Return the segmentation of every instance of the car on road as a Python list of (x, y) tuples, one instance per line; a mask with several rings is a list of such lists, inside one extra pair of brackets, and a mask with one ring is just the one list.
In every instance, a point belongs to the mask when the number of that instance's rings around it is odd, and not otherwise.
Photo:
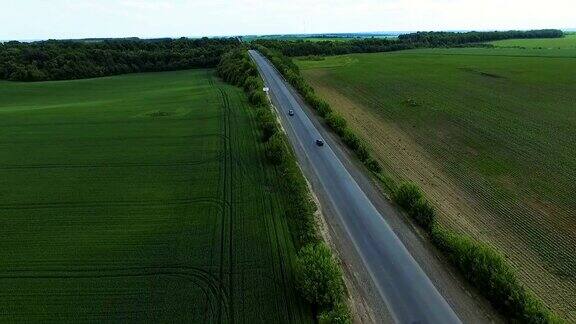
[(290, 109), (288, 112), (289, 116), (294, 116), (294, 110)]
[(318, 139), (314, 142), (316, 142), (316, 145), (321, 146), (325, 145), (324, 144), (324, 141), (320, 139)]

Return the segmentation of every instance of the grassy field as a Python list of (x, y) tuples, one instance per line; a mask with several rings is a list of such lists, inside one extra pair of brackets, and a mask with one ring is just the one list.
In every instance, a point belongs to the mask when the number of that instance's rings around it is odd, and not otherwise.
[(489, 43), (499, 47), (517, 47), (526, 48), (533, 49), (531, 48), (554, 49), (576, 49), (576, 34), (569, 34), (562, 38), (533, 39), (515, 39), (496, 41)]
[(324, 99), (345, 117), (354, 129), (367, 140), (387, 172), (397, 180), (410, 180), (416, 182), (440, 211), (440, 222), (444, 225), (487, 242), (502, 251), (527, 285), (560, 315), (572, 321), (576, 320), (576, 201), (573, 194), (576, 176), (576, 59), (558, 49), (541, 56), (541, 50), (464, 48), (460, 49), (429, 49), (390, 53), (346, 55), (326, 58), (320, 61), (297, 60), (307, 79)]
[(272, 167), (265, 166), (264, 149), (255, 126), (255, 118), (241, 90), (222, 83), (216, 79), (212, 70), (189, 71), (131, 75), (87, 80), (39, 83), (0, 83), (0, 260), (0, 322), (45, 321), (76, 322), (277, 322), (312, 322), (312, 311), (296, 294), (293, 281), (295, 251), (283, 211), (289, 199), (276, 192), (278, 177)]

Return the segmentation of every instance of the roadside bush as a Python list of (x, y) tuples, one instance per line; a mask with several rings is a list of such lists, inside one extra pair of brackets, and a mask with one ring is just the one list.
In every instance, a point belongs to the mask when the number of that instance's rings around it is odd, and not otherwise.
[(285, 161), (287, 154), (286, 150), (286, 146), (280, 133), (276, 133), (269, 138), (266, 144), (265, 149), (265, 153), (267, 158), (271, 163), (275, 165), (279, 165)]
[(419, 188), (415, 184), (411, 183), (402, 183), (398, 188), (393, 194), (393, 198), (396, 203), (407, 211), (410, 211), (417, 201), (422, 198), (422, 194)]
[(311, 198), (306, 181), (303, 177), (292, 153), (289, 151), (289, 157), (280, 169), (280, 178), (285, 179), (282, 183), (285, 196), (290, 197), (292, 203), (288, 205), (287, 214), (290, 216), (288, 220), (295, 243), (298, 248), (309, 244), (315, 244), (321, 241), (318, 232), (314, 214), (316, 210), (316, 206)]
[(319, 104), (317, 110), (320, 116), (321, 116), (324, 118), (331, 113), (332, 113), (332, 109), (330, 107), (328, 103), (322, 100)]
[(259, 106), (263, 106), (267, 105), (268, 101), (268, 100), (266, 96), (263, 91), (252, 91), (249, 95), (249, 101), (252, 105)]
[(325, 119), (327, 123), (331, 128), (333, 130), (340, 136), (343, 136), (347, 128), (347, 124), (345, 119), (337, 114), (333, 112), (328, 114), (327, 115)]
[(268, 120), (267, 120), (261, 124), (261, 128), (263, 132), (263, 141), (267, 141), (278, 132), (278, 127), (275, 121), (270, 119)]
[(315, 110), (316, 110), (321, 117), (326, 118), (327, 115), (332, 112), (331, 108), (330, 107), (327, 102), (326, 102), (317, 96), (312, 89), (312, 90), (302, 94), (306, 102)]
[(414, 204), (409, 212), (409, 213), (415, 220), (418, 224), (428, 232), (430, 232), (435, 221), (436, 216), (434, 208), (430, 204), (426, 199), (420, 197)]
[(349, 129), (345, 129), (344, 133), (342, 137), (343, 142), (350, 148), (355, 151), (361, 145), (361, 141), (359, 137)]
[(452, 233), (437, 226), (433, 226), (431, 234), (433, 243), (447, 256), (449, 260), (465, 277), (471, 283), (491, 302), (493, 306), (515, 322), (530, 323), (556, 323), (561, 321), (555, 317), (531, 294), (520, 284), (515, 273), (506, 263), (504, 258), (493, 249), (488, 246), (475, 241), (465, 236)]
[(256, 115), (258, 124), (263, 133), (263, 141), (269, 141), (267, 140), (279, 131), (279, 129), (276, 120), (272, 112), (268, 108), (264, 108), (258, 110)]
[(435, 222), (436, 214), (434, 209), (424, 197), (420, 189), (414, 183), (403, 183), (395, 190), (393, 197), (397, 204), (403, 208), (416, 222), (419, 225), (428, 232), (430, 233)]
[(346, 304), (342, 302), (335, 304), (332, 309), (328, 309), (321, 312), (318, 317), (318, 322), (321, 324), (351, 324), (352, 320), (350, 312)]
[(423, 196), (419, 188), (411, 183), (404, 183), (394, 191), (393, 198), (417, 223), (429, 233), (433, 243), (464, 276), (476, 288), (502, 313), (515, 321), (529, 323), (553, 323), (559, 321), (543, 305), (520, 284), (515, 273), (507, 264), (504, 258), (493, 249), (488, 246), (475, 241), (465, 236), (459, 235), (443, 229), (436, 224), (436, 214), (434, 209)]
[(360, 161), (364, 162), (368, 161), (371, 157), (370, 158), (370, 154), (366, 146), (363, 142), (360, 142), (360, 143), (356, 149), (354, 149), (354, 151), (359, 159)]
[(343, 299), (344, 293), (344, 287), (342, 279), (342, 274), (338, 265), (334, 259), (330, 250), (323, 242), (318, 244), (310, 244), (302, 248), (298, 254), (297, 263), (297, 286), (306, 300), (315, 305), (323, 307), (330, 307), (339, 303)]
[(373, 159), (370, 159), (366, 161), (366, 167), (371, 171), (378, 174), (381, 173), (382, 173), (382, 168), (379, 162)]
[(263, 88), (263, 84), (257, 77), (253, 76), (248, 76), (250, 77), (247, 77), (244, 83), (243, 88), (246, 93), (250, 93), (253, 91), (261, 90)]

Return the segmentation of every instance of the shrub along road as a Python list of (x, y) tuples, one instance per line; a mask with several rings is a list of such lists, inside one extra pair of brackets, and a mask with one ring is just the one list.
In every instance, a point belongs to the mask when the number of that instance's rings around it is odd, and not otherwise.
[[(300, 158), (304, 158), (319, 181), (318, 189), (322, 191), (348, 235), (350, 241), (358, 252), (380, 295), (385, 302), (391, 315), (396, 322), (409, 323), (418, 321), (424, 323), (428, 322), (459, 323), (458, 317), (408, 251), (331, 148), (329, 143), (320, 148), (314, 141), (322, 137), (278, 72), (258, 52), (250, 51), (251, 55), (257, 64), (268, 87), (273, 101), (279, 111), (282, 122)], [(288, 116), (288, 109), (294, 110), (295, 116)]]

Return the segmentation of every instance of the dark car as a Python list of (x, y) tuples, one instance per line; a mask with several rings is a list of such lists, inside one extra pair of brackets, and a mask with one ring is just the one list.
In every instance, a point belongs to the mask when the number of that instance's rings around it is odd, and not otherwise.
[(294, 116), (294, 112), (291, 108), (288, 112), (289, 116)]
[(324, 141), (320, 139), (318, 139), (314, 142), (316, 142), (316, 145), (321, 146), (325, 145), (324, 144)]

